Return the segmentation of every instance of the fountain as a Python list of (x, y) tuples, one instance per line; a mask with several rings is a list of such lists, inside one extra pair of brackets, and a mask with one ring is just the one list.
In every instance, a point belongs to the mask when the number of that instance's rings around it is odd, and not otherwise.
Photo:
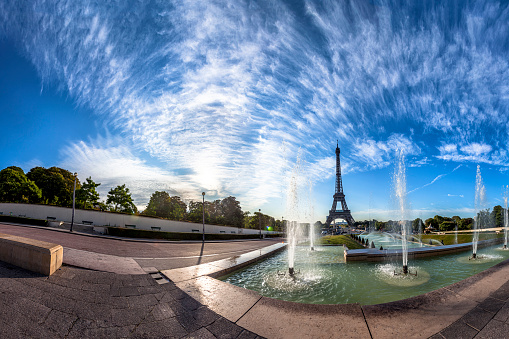
[(297, 228), (297, 222), (293, 221), (290, 221), (288, 227), (287, 231), (288, 245), (288, 271), (290, 276), (293, 276), (294, 274), (295, 252), (296, 248)]
[(509, 186), (508, 184), (505, 188), (504, 193), (504, 211), (503, 209), (504, 217), (504, 244), (503, 249), (507, 250), (508, 235), (509, 227), (508, 203), (509, 193)]
[(454, 243), (457, 244), (458, 242), (458, 224), (456, 221), (455, 228), (455, 234)]
[[(395, 226), (399, 227), (400, 231), (392, 234), (383, 232), (367, 232), (361, 235), (351, 234), (351, 238), (363, 243), (370, 249), (349, 250), (348, 252), (376, 253), (380, 247), (380, 254), (398, 259), (397, 265), (389, 260), (377, 262), (348, 261), (344, 246), (317, 246), (312, 237), (311, 224), (309, 232), (302, 221), (310, 216), (301, 216), (299, 211), (307, 211), (299, 199), (308, 195), (298, 190), (296, 173), (291, 179), (286, 212), (289, 216), (287, 223), (288, 246), (286, 251), (276, 254), (272, 257), (224, 277), (224, 280), (238, 286), (257, 291), (263, 296), (297, 302), (320, 304), (354, 303), (373, 304), (398, 300), (428, 292), (461, 280), (488, 268), (509, 257), (509, 251), (500, 251), (500, 245), (482, 248), (478, 253), (476, 245), (476, 256), (484, 260), (471, 260), (463, 253), (446, 254), (439, 258), (422, 258), (413, 260), (409, 266), (408, 259), (410, 248), (416, 248), (414, 253), (425, 251), (416, 247), (429, 246), (419, 237), (420, 242), (409, 233), (408, 212), (406, 205), (406, 181), (404, 156), (400, 153), (393, 180), (396, 199), (398, 206), (398, 221)], [(478, 229), (482, 227), (486, 213), (481, 209), (484, 196), (484, 187), (479, 184), (478, 213)], [(308, 246), (297, 246), (299, 239), (309, 239), (315, 249), (311, 255)], [(430, 244), (443, 245), (436, 240), (432, 240)], [(403, 264), (399, 261), (402, 256)]]
[(482, 178), (480, 169), (480, 165), (478, 165), (476, 174), (475, 197), (475, 209), (474, 226), (474, 230), (472, 242), (472, 255), (471, 259), (477, 259), (477, 248), (479, 237), (479, 231), (483, 228), (485, 212), (483, 209), (485, 204), (486, 198), (486, 193)]
[(314, 236), (315, 236), (313, 228), (315, 227), (309, 223), (309, 237), (310, 247), (310, 251), (314, 251)]
[[(402, 274), (406, 275), (409, 273), (408, 266), (408, 244), (407, 239), (408, 227), (406, 219), (406, 210), (407, 212), (406, 203), (406, 179), (405, 162), (404, 155), (402, 149), (398, 153), (398, 159), (394, 173), (393, 178), (394, 191), (398, 206), (399, 210), (399, 224), (401, 231), (401, 240), (402, 262)], [(394, 274), (397, 274), (395, 270)]]
[(423, 222), (421, 218), (419, 218), (419, 241), (420, 247), (423, 247), (422, 239), (423, 227)]

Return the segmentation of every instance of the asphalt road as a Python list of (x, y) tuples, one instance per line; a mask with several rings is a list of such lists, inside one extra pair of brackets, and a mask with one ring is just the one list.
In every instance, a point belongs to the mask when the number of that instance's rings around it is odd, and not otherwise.
[(59, 230), (23, 226), (4, 223), (0, 223), (0, 233), (15, 235), (58, 244), (64, 247), (122, 257), (130, 257), (137, 261), (141, 267), (154, 267), (160, 270), (191, 266), (214, 261), (245, 253), (268, 246), (280, 241), (280, 239), (271, 239), (240, 241), (205, 242), (205, 245), (201, 242), (141, 242), (123, 241), (115, 239), (88, 236)]

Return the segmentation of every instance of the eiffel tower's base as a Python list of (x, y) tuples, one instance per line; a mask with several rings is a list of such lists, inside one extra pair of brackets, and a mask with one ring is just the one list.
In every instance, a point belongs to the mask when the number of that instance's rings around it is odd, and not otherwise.
[(348, 226), (353, 227), (355, 222), (355, 221), (351, 215), (349, 209), (348, 211), (336, 212), (330, 212), (329, 216), (327, 218), (326, 225), (329, 226), (336, 219), (344, 219), (348, 224)]

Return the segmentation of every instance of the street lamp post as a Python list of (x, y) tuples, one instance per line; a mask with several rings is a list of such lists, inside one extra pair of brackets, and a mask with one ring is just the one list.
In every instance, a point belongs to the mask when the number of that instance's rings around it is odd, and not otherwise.
[(261, 209), (259, 209), (259, 225), (260, 239), (262, 239), (261, 224)]
[(202, 227), (203, 225), (202, 232), (202, 242), (206, 241), (205, 240), (205, 230), (204, 225), (205, 221), (204, 206), (204, 200), (205, 192), (202, 192), (202, 199), (203, 197), (202, 204)]
[(73, 230), (74, 219), (75, 211), (75, 198), (76, 186), (77, 174), (75, 171), (74, 176), (74, 180), (73, 197), (72, 215), (71, 225), (70, 228), (70, 232), (74, 231)]

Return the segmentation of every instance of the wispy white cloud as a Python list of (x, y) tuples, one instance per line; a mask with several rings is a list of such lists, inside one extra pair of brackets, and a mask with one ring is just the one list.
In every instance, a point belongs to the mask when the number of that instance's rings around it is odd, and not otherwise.
[(438, 147), (439, 153), (436, 157), (443, 160), (463, 163), (464, 162), (484, 163), (502, 166), (507, 166), (509, 159), (506, 150), (501, 150), (501, 149), (493, 151), (493, 147), (491, 145), (472, 142), (474, 143), (455, 145), (457, 144), (445, 144)]
[[(407, 192), (407, 194), (409, 194), (416, 191), (433, 184), (444, 177), (454, 172), (462, 166), (463, 165), (458, 165), (450, 172), (445, 174), (441, 174), (435, 177), (431, 182), (427, 183), (422, 186), (416, 188)], [(449, 196), (451, 196), (450, 194)], [(461, 197), (463, 197), (462, 195)]]
[(91, 176), (94, 181), (101, 184), (98, 189), (102, 198), (106, 199), (107, 193), (111, 188), (124, 184), (130, 189), (135, 203), (140, 210), (144, 209), (152, 193), (157, 190), (163, 190), (173, 194), (180, 194), (185, 199), (198, 199), (197, 193), (189, 183), (184, 179), (188, 174), (177, 175), (173, 172), (150, 165), (132, 151), (132, 145), (118, 137), (98, 137), (88, 142), (81, 141), (63, 148), (61, 152), (63, 159), (60, 166), (78, 173), (78, 178), (82, 181)]
[(365, 166), (366, 169), (383, 168), (394, 162), (396, 151), (401, 150), (403, 154), (412, 155), (420, 154), (421, 150), (411, 139), (399, 134), (392, 134), (386, 141), (376, 141), (372, 139), (357, 139), (353, 144), (353, 154), (347, 157), (351, 162)]
[[(170, 1), (157, 3), (127, 2), (111, 7), (98, 2), (85, 6), (71, 1), (22, 3), (5, 0), (0, 6), (0, 36), (15, 40), (35, 66), (45, 84), (56, 84), (79, 104), (89, 107), (126, 141), (125, 147), (103, 145), (100, 141), (76, 143), (68, 147), (100, 162), (105, 170), (108, 163), (103, 158), (124, 159), (142, 174), (152, 171), (184, 193), (205, 189), (220, 195), (234, 194), (252, 208), (282, 194), (286, 182), (299, 158), (309, 180), (323, 180), (333, 176), (334, 146), (337, 138), (341, 142), (343, 173), (381, 168), (391, 165), (395, 149), (404, 149), (410, 166), (428, 165), (437, 159), (456, 162), (480, 162), (506, 167), (509, 163), (508, 155), (509, 107), (509, 66), (506, 41), (509, 30), (509, 12), (503, 4), (479, 2), (480, 6), (447, 2), (428, 8), (415, 1), (396, 6), (386, 3), (327, 1), (304, 1), (304, 8), (282, 1), (249, 3), (227, 0), (222, 2)], [(93, 171), (89, 166), (66, 153), (66, 159), (81, 172)], [(458, 21), (447, 19), (453, 12)], [(148, 155), (143, 162), (137, 154)]]

